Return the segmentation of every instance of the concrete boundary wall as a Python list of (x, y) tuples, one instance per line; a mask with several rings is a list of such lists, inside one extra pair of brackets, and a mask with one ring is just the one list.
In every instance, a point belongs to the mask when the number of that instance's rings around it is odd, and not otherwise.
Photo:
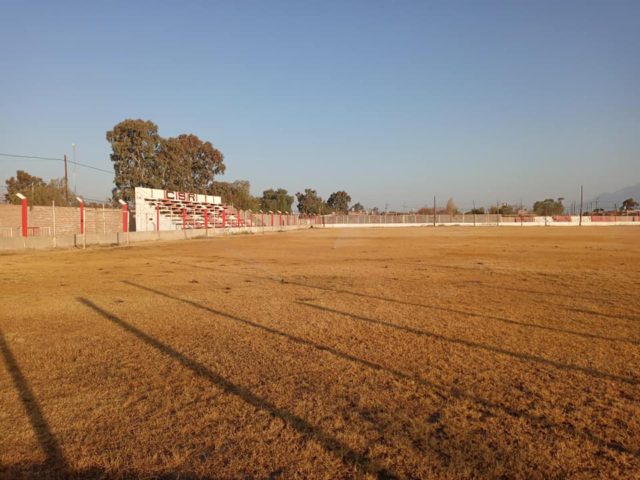
[(31, 250), (62, 248), (84, 248), (94, 246), (124, 246), (143, 242), (184, 240), (200, 238), (210, 238), (228, 235), (257, 234), (273, 233), (309, 229), (310, 225), (293, 225), (289, 226), (224, 228), (212, 229), (190, 229), (174, 231), (148, 232), (138, 232), (88, 233), (84, 235), (69, 235), (53, 237), (26, 237), (0, 238), (0, 251)]
[[(126, 232), (88, 233), (84, 236), (79, 234), (50, 237), (26, 237), (0, 238), (0, 251), (28, 250), (62, 248), (84, 248), (94, 246), (118, 246), (155, 241), (171, 241), (215, 237), (227, 235), (260, 234), (282, 232), (315, 228), (416, 228), (433, 227), (433, 223), (343, 224), (309, 225), (266, 226), (222, 228), (208, 229), (191, 229), (172, 231), (148, 232)], [(579, 227), (579, 217), (572, 217), (571, 221), (554, 222), (550, 217), (536, 217), (535, 221), (517, 223), (513, 222), (496, 224), (486, 223), (477, 223), (476, 227)], [(635, 226), (640, 227), (640, 222), (592, 222), (583, 217), (583, 226), (609, 227), (616, 226)], [(435, 223), (439, 227), (474, 227), (474, 223)]]
[[(80, 207), (47, 206), (32, 205), (28, 206), (27, 220), (31, 236), (53, 236), (54, 231), (58, 236), (70, 236), (80, 232)], [(84, 212), (84, 223), (85, 231), (89, 234), (115, 233), (122, 230), (122, 213), (120, 209), (107, 208), (85, 207)], [(20, 237), (21, 223), (21, 205), (0, 205), (0, 237)]]

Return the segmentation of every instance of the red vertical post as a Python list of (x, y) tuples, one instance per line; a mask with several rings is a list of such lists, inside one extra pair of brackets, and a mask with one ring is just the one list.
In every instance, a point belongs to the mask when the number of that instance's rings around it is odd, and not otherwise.
[(124, 233), (128, 232), (128, 207), (126, 203), (125, 202), (122, 206), (122, 211), (123, 227), (123, 231)]
[(279, 226), (282, 226), (282, 212), (280, 211), (278, 211), (279, 215)]
[(160, 210), (158, 205), (156, 205), (156, 231), (159, 232), (160, 230), (160, 224), (159, 226), (160, 220), (160, 216), (159, 212)]
[(274, 224), (274, 213), (273, 211), (269, 212), (271, 213), (271, 225), (273, 228)]
[(28, 208), (27, 201), (26, 197), (21, 199), (22, 215), (22, 236), (27, 238), (28, 234)]
[(182, 211), (182, 218), (183, 220), (182, 225), (182, 229), (185, 230), (186, 228), (186, 208), (183, 208)]
[(79, 204), (80, 212), (80, 234), (84, 236), (85, 231), (85, 227), (84, 208), (84, 202), (80, 200)]
[(208, 230), (208, 212), (205, 208), (204, 213), (204, 226), (205, 230)]
[(226, 206), (222, 211), (222, 227), (225, 228), (226, 228)]

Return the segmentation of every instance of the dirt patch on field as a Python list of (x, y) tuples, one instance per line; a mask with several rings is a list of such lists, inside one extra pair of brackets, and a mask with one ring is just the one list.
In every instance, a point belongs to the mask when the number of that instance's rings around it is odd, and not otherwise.
[(0, 477), (47, 477), (288, 478), (457, 478), (464, 477), (537, 478), (630, 478), (640, 476), (640, 229), (622, 228), (490, 228), (315, 230), (279, 235), (253, 235), (131, 247), (5, 255), (0, 258)]

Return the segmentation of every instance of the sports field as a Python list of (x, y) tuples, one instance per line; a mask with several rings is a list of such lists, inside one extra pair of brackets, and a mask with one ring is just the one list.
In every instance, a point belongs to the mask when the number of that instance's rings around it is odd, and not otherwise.
[(115, 248), (0, 255), (0, 478), (84, 477), (207, 478), (640, 478), (640, 229), (631, 227), (589, 228), (450, 228), (313, 230), (269, 235), (250, 235)]

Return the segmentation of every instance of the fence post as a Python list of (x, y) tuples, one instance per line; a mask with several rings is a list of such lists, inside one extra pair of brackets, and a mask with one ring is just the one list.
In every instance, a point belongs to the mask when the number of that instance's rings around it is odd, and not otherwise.
[(127, 233), (128, 231), (128, 218), (127, 203), (125, 202), (121, 199), (117, 200), (122, 206), (122, 213), (123, 229), (123, 233)]
[(77, 197), (76, 197), (79, 203), (80, 215), (80, 234), (84, 235), (85, 231), (84, 218), (84, 202), (81, 198)]
[(21, 201), (21, 228), (23, 237), (28, 237), (28, 210), (27, 199), (22, 193), (17, 193), (16, 195)]
[(56, 236), (56, 226), (55, 207), (55, 201), (52, 201), (52, 214), (53, 234), (53, 243), (54, 249), (57, 245)]
[(87, 248), (86, 247), (86, 237), (85, 228), (84, 207), (84, 200), (80, 197), (76, 197), (76, 199), (79, 203), (80, 213), (80, 234), (82, 235), (83, 239), (83, 249)]

